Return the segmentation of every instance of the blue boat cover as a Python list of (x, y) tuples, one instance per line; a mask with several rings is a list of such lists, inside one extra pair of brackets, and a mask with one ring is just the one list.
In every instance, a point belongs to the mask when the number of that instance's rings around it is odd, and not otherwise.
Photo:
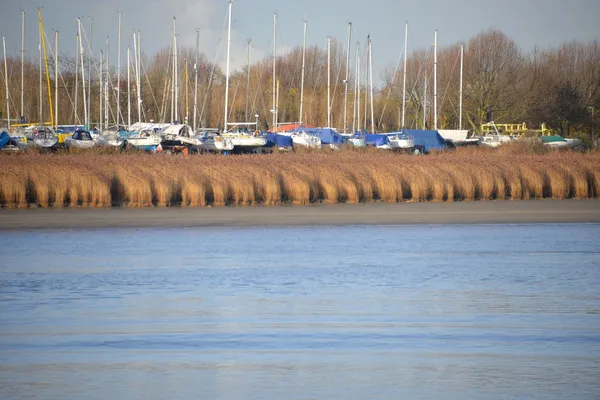
[(322, 144), (342, 144), (344, 140), (342, 136), (334, 130), (330, 128), (312, 128), (300, 127), (292, 131), (297, 132), (304, 132), (316, 136), (320, 138)]
[(422, 147), (426, 153), (432, 150), (443, 150), (447, 148), (446, 142), (440, 134), (435, 130), (419, 130), (403, 129), (401, 133), (407, 135), (413, 136), (415, 142), (415, 146)]
[(0, 149), (6, 145), (10, 140), (10, 136), (4, 131), (1, 133), (0, 134)]
[(365, 138), (366, 145), (376, 146), (380, 146), (385, 145), (389, 142), (387, 140), (388, 134), (367, 134), (363, 135)]
[(286, 147), (293, 147), (293, 141), (291, 137), (271, 132), (266, 133), (267, 142), (266, 147), (272, 147), (276, 146), (281, 148)]

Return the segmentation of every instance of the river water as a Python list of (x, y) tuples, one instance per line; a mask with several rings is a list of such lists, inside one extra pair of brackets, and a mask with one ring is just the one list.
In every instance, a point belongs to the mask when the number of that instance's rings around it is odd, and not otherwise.
[(104, 399), (108, 398), (189, 399), (599, 399), (600, 392), (600, 224), (563, 224), (557, 225), (383, 226), (88, 230), (0, 232), (0, 398), (5, 399)]

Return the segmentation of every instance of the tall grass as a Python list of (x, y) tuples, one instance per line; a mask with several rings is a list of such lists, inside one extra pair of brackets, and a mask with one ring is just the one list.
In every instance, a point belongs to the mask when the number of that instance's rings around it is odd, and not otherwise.
[(8, 208), (39, 207), (159, 207), (180, 206), (187, 207), (297, 204), (301, 205), (318, 202), (335, 203), (430, 201), (514, 200), (547, 198), (570, 199), (600, 198), (600, 153), (555, 152), (521, 147), (512, 150), (493, 151), (475, 148), (467, 148), (425, 156), (414, 156), (367, 150), (332, 152), (307, 151), (295, 153), (276, 153), (268, 155), (213, 156), (176, 156), (135, 153), (66, 153), (42, 154), (33, 152), (0, 156), (0, 206)]

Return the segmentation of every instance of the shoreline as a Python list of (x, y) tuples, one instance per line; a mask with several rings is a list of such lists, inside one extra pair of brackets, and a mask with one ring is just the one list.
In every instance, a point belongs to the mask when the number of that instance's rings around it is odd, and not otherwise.
[(51, 229), (158, 228), (239, 227), (262, 226), (325, 226), (370, 225), (508, 224), (557, 223), (600, 223), (600, 200), (527, 200), (517, 201), (503, 200), (498, 201), (395, 203), (319, 204), (304, 206), (283, 205), (277, 206), (252, 206), (185, 208), (178, 207), (156, 208), (123, 208), (119, 207), (102, 209), (89, 208), (55, 209), (44, 208), (28, 209), (0, 209), (0, 231)]

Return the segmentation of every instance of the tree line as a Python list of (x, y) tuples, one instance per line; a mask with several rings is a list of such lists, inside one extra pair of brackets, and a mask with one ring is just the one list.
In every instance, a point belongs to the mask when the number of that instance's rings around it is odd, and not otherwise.
[[(489, 30), (472, 37), (464, 46), (463, 95), (463, 128), (479, 134), (481, 124), (493, 119), (497, 123), (524, 123), (533, 128), (542, 124), (565, 136), (575, 132), (591, 134), (600, 106), (600, 47), (598, 41), (564, 43), (553, 48), (526, 53), (510, 38), (498, 30)], [(193, 122), (195, 80), (197, 75), (197, 126), (222, 128), (224, 117), (225, 75), (222, 69), (201, 53), (195, 70), (195, 50), (189, 47), (178, 51), (179, 94), (177, 111), (172, 110), (172, 49), (164, 48), (152, 56), (142, 55), (140, 76), (141, 112), (143, 121), (171, 122), (171, 113), (180, 121)], [(229, 121), (254, 121), (257, 114), (261, 129), (271, 129), (273, 104), (272, 57), (267, 56), (231, 73), (230, 79)], [(405, 111), (405, 128), (433, 128), (433, 48), (415, 50), (408, 56)], [(459, 122), (460, 43), (437, 49), (437, 87), (438, 129), (457, 129)], [(314, 46), (306, 49), (303, 113), (302, 121), (313, 126), (325, 126), (327, 119), (327, 50)], [(81, 78), (75, 57), (60, 55), (59, 60), (59, 76), (54, 76), (54, 59), (49, 60), (52, 97), (58, 78), (58, 124), (80, 124), (85, 122)], [(401, 62), (398, 69), (394, 64), (385, 70), (374, 89), (373, 106), (375, 131), (384, 132), (401, 128), (403, 73)], [(302, 69), (302, 47), (297, 47), (277, 58), (276, 77), (279, 89), (278, 122), (299, 122)], [(360, 112), (355, 89), (355, 47), (350, 58), (346, 123), (348, 131), (360, 125), (362, 129), (371, 129), (370, 101), (366, 75), (367, 59), (365, 46), (361, 47)], [(27, 122), (49, 121), (49, 111), (46, 78), (42, 78), (40, 98), (40, 69), (37, 62), (25, 59), (24, 78), (24, 117)], [(344, 110), (346, 55), (345, 45), (333, 39), (331, 49), (331, 125), (342, 132), (344, 125)], [(120, 122), (126, 124), (128, 95), (126, 62), (122, 61), (120, 85), (120, 107), (117, 107), (117, 70), (113, 64), (102, 80), (109, 79), (109, 124), (113, 125), (120, 108)], [(88, 71), (88, 60), (84, 59), (86, 82), (90, 79), (90, 118), (92, 127), (97, 126), (105, 117), (100, 115), (101, 89), (97, 56)], [(21, 114), (21, 59), (7, 58), (11, 117), (14, 122)], [(137, 89), (132, 71), (130, 87), (131, 121), (137, 121)], [(1, 119), (6, 121), (5, 87), (3, 73), (0, 96), (2, 100)], [(78, 100), (75, 108), (75, 87), (77, 79), (79, 86)]]

